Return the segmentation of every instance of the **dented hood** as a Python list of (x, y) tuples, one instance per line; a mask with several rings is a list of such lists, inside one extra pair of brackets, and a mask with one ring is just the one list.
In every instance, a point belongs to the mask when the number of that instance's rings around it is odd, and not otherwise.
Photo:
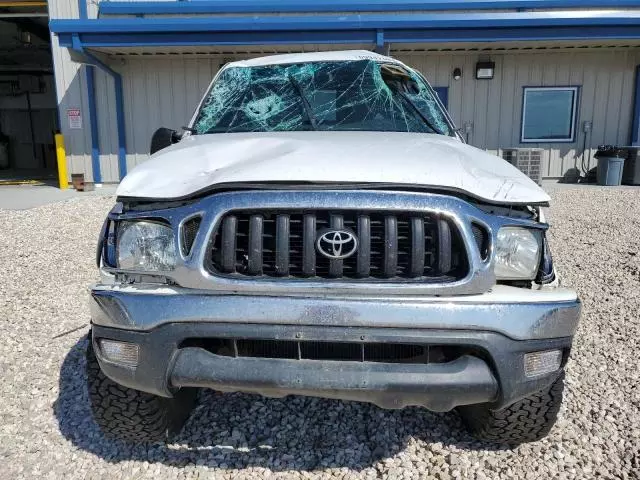
[(131, 171), (121, 183), (117, 191), (117, 196), (151, 199), (175, 199), (188, 197), (199, 192), (215, 188), (217, 184), (282, 182), (301, 183), (378, 183), (455, 190), (492, 203), (546, 203), (550, 198), (540, 187), (513, 166), (500, 158), (465, 144), (454, 138), (432, 134), (392, 132), (305, 131), (301, 132), (238, 133), (187, 136), (180, 142), (157, 153)]

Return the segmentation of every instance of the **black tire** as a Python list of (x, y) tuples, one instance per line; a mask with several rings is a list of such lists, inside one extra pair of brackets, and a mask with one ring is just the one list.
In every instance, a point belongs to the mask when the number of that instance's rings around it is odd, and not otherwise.
[(86, 354), (87, 364), (87, 383), (92, 413), (94, 419), (104, 434), (112, 438), (133, 443), (145, 443), (165, 441), (181, 430), (194, 406), (197, 389), (182, 389), (172, 398), (166, 398), (125, 387), (109, 379), (101, 370), (90, 341)]
[(464, 420), (477, 437), (483, 440), (502, 444), (513, 445), (540, 440), (547, 435), (556, 421), (561, 404), (564, 385), (564, 371), (555, 382), (547, 388), (537, 393), (527, 397), (501, 410), (492, 410), (485, 405), (476, 405), (459, 407), (458, 410)]

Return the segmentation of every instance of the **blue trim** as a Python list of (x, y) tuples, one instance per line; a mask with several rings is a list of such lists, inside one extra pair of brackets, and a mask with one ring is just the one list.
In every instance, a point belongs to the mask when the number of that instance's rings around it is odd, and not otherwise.
[(79, 18), (82, 19), (87, 19), (88, 17), (87, 0), (78, 0), (78, 4)]
[(124, 105), (122, 75), (116, 74), (113, 78), (114, 82), (116, 109), (116, 119), (118, 143), (118, 156), (119, 174), (121, 180), (127, 175), (126, 150), (126, 137), (125, 128)]
[(124, 104), (122, 80), (122, 76), (100, 60), (91, 53), (85, 50), (84, 46), (81, 41), (78, 34), (71, 35), (69, 48), (71, 48), (84, 57), (86, 64), (96, 66), (111, 76), (114, 82), (117, 131), (118, 145), (118, 154), (119, 176), (122, 180), (126, 175), (127, 171), (126, 156), (126, 137), (124, 115)]
[(102, 183), (102, 179), (100, 161), (99, 136), (98, 131), (98, 121), (95, 94), (95, 67), (87, 65), (85, 67), (88, 97), (88, 106), (90, 127), (91, 139), (91, 152), (93, 179), (94, 183)]
[[(99, 47), (142, 47), (239, 45), (332, 44), (360, 44), (365, 43), (376, 45), (376, 31), (312, 32), (300, 32), (203, 32), (181, 33), (172, 32), (160, 33), (113, 33), (81, 34), (82, 43), (86, 48)], [(559, 40), (634, 39), (640, 38), (640, 26), (629, 27), (549, 28), (526, 29), (522, 28), (475, 30), (446, 30), (442, 29), (385, 31), (385, 42), (390, 43), (485, 42)], [(71, 34), (58, 34), (61, 47), (72, 47)]]
[(640, 64), (636, 68), (635, 84), (634, 99), (634, 106), (632, 124), (630, 139), (630, 144), (634, 146), (640, 145)]
[(249, 22), (246, 17), (184, 18), (144, 18), (69, 20), (51, 20), (50, 31), (58, 34), (62, 47), (72, 47), (73, 34), (81, 36), (81, 44), (85, 47), (122, 47), (214, 45), (304, 44), (315, 43), (368, 43), (376, 45), (382, 34), (385, 43), (472, 42), (556, 40), (640, 39), (640, 12), (582, 12), (560, 13), (552, 17), (547, 13), (534, 12), (512, 13), (438, 14), (409, 14), (387, 15), (382, 14), (291, 16), (253, 16)]
[(626, 7), (640, 7), (638, 0), (479, 0), (313, 0), (194, 0), (192, 1), (144, 1), (138, 2), (104, 1), (99, 4), (99, 14), (116, 15), (201, 14), (238, 13), (297, 13), (358, 12), (358, 11), (381, 12), (458, 10), (507, 9), (519, 10), (524, 9), (540, 9), (601, 8), (608, 9)]
[(552, 16), (544, 12), (505, 13), (441, 14), (400, 14), (396, 15), (372, 14), (293, 16), (255, 16), (248, 19), (242, 16), (237, 17), (155, 18), (120, 18), (77, 20), (51, 20), (50, 29), (55, 33), (131, 33), (202, 32), (278, 32), (291, 31), (303, 33), (307, 31), (384, 30), (470, 29), (485, 30), (494, 28), (593, 27), (613, 26), (618, 27), (629, 26), (640, 27), (640, 11), (610, 12), (565, 12)]

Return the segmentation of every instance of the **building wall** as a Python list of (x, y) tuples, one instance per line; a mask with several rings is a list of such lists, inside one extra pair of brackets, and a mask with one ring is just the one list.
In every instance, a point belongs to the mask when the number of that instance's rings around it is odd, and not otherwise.
[[(567, 170), (580, 164), (585, 140), (591, 167), (595, 165), (593, 155), (598, 145), (605, 144), (625, 145), (629, 142), (635, 84), (635, 70), (640, 61), (640, 49), (607, 49), (600, 51), (555, 53), (547, 51), (536, 53), (521, 52), (513, 54), (490, 54), (490, 59), (496, 63), (494, 80), (475, 80), (475, 65), (478, 60), (488, 58), (487, 54), (396, 55), (400, 59), (423, 72), (433, 86), (449, 86), (449, 110), (458, 127), (469, 121), (474, 125), (468, 141), (473, 145), (500, 155), (500, 149), (512, 147), (537, 147), (545, 149), (543, 177), (561, 177)], [(539, 144), (520, 144), (520, 137), (523, 91), (524, 86), (580, 86), (575, 143)], [(464, 74), (459, 81), (453, 81), (452, 74), (455, 67), (461, 68)], [(585, 137), (582, 127), (584, 121), (592, 121), (592, 132)]]
[[(504, 148), (523, 146), (545, 148), (543, 177), (560, 177), (571, 168), (580, 165), (585, 140), (588, 151), (586, 156), (592, 166), (594, 149), (600, 144), (624, 144), (628, 142), (631, 124), (636, 65), (640, 64), (640, 49), (604, 49), (566, 51), (468, 52), (391, 53), (396, 57), (423, 72), (433, 86), (449, 86), (449, 109), (457, 125), (461, 127), (467, 122), (472, 122), (473, 128), (469, 138), (471, 144), (498, 154)], [(242, 57), (225, 55), (178, 55), (150, 56), (121, 56), (107, 60), (111, 67), (123, 75), (124, 88), (128, 170), (147, 159), (151, 134), (160, 126), (178, 128), (187, 123), (201, 96), (221, 64)], [(57, 39), (54, 35), (52, 41), (56, 83), (62, 131), (65, 137), (70, 173), (84, 173), (87, 180), (92, 182), (90, 137), (85, 67), (72, 62), (68, 51), (59, 47)], [(575, 143), (521, 145), (519, 141), (523, 86), (567, 86), (581, 86)], [(98, 117), (101, 173), (104, 182), (119, 181), (114, 93), (112, 80), (100, 70), (96, 70), (96, 97)], [(78, 18), (78, 8), (76, 0), (52, 0), (49, 5), (51, 18)], [(494, 80), (476, 81), (474, 75), (476, 62), (487, 57), (496, 63), (496, 74)], [(70, 130), (66, 115), (69, 108), (81, 108), (84, 127), (80, 130)], [(593, 122), (592, 132), (586, 138), (581, 126), (586, 119)], [(463, 78), (457, 82), (452, 79), (452, 72), (455, 67), (463, 69)], [(89, 17), (95, 17), (95, 3), (89, 3)]]
[[(64, 136), (68, 162), (69, 182), (71, 173), (84, 173), (86, 181), (93, 181), (91, 162), (91, 146), (87, 100), (86, 78), (84, 74), (84, 67), (72, 61), (68, 50), (59, 46), (58, 38), (51, 33), (51, 43), (55, 77), (55, 83), (58, 105), (61, 132)], [(49, 19), (66, 18), (64, 19), (78, 18), (78, 2), (74, 0), (53, 0), (48, 3)], [(67, 117), (67, 109), (81, 109), (83, 124), (83, 129), (69, 129)]]

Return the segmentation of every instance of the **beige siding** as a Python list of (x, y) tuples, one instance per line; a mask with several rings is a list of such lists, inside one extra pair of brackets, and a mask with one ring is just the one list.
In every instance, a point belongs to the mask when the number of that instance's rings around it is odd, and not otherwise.
[[(583, 121), (592, 121), (592, 132), (586, 137), (587, 159), (591, 157), (591, 167), (595, 164), (593, 157), (596, 147), (601, 144), (626, 144), (629, 139), (632, 116), (635, 68), (640, 62), (640, 49), (586, 52), (494, 54), (437, 54), (433, 55), (415, 54), (399, 56), (401, 60), (423, 72), (434, 86), (449, 86), (449, 110), (457, 125), (461, 127), (467, 122), (473, 122), (473, 130), (469, 138), (470, 144), (497, 153), (502, 149), (512, 147), (537, 147), (545, 149), (543, 177), (561, 177), (567, 170), (580, 164), (585, 135), (582, 129)], [(539, 144), (520, 144), (523, 86), (565, 86), (580, 86), (576, 139), (575, 143)], [(474, 79), (476, 62), (487, 57), (496, 63), (494, 80), (479, 81)], [(455, 66), (464, 70), (461, 81), (454, 81), (451, 74)]]

